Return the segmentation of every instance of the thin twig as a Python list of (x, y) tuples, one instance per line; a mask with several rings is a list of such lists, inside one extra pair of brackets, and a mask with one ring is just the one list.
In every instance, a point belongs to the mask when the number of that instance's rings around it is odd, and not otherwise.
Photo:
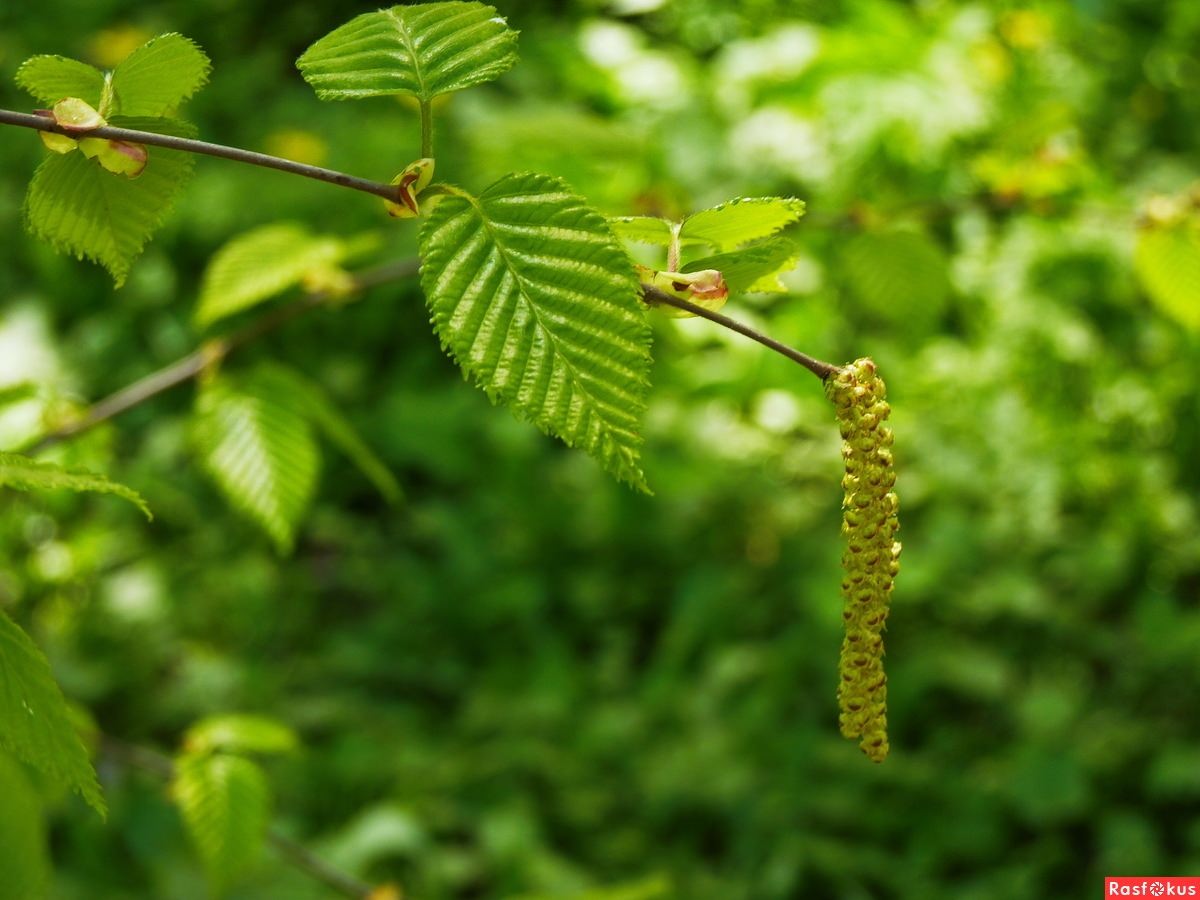
[(361, 178), (336, 171), (243, 149), (192, 139), (118, 127), (106, 126), (84, 131), (64, 129), (51, 118), (7, 110), (0, 110), (0, 124), (14, 125), (63, 135), (74, 138), (87, 137), (105, 138), (206, 155), (285, 172), (378, 196), (399, 203), (399, 192), (396, 186)]
[(838, 366), (819, 360), (780, 342), (744, 324), (722, 314), (704, 308), (684, 299), (676, 297), (650, 285), (642, 284), (643, 300), (651, 305), (662, 304), (686, 311), (715, 323), (751, 339), (799, 364), (822, 380), (839, 370)]
[[(19, 451), (25, 454), (33, 455), (90, 429), (131, 409), (176, 386), (191, 380), (217, 361), (223, 360), (236, 350), (291, 321), (305, 312), (326, 304), (335, 296), (323, 291), (310, 294), (298, 301), (275, 308), (229, 336), (208, 341), (186, 356), (150, 374), (90, 406), (80, 417), (70, 420), (41, 436)], [(359, 292), (383, 283), (414, 275), (418, 267), (418, 260), (411, 259), (383, 265), (362, 272), (354, 278), (353, 288)]]
[[(267, 841), (285, 861), (345, 897), (364, 900), (372, 894), (372, 886), (332, 866), (298, 842), (273, 827), (267, 831)], [(175, 767), (170, 757), (155, 750), (135, 745), (103, 733), (100, 737), (101, 747), (105, 755), (130, 767), (142, 770), (168, 781), (174, 779)]]

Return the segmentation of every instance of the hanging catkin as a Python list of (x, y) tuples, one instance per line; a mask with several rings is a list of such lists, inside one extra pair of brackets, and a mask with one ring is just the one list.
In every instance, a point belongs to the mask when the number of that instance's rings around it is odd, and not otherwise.
[(869, 758), (880, 763), (887, 755), (886, 676), (883, 670), (883, 633), (895, 576), (899, 570), (900, 543), (896, 541), (898, 503), (892, 457), (893, 433), (885, 423), (890, 412), (884, 384), (872, 359), (862, 358), (836, 371), (825, 380), (825, 392), (835, 407), (843, 441), (842, 452), (845, 461), (843, 523), (846, 545), (842, 560), (845, 634), (839, 664), (839, 723), (843, 736), (860, 739), (860, 746)]

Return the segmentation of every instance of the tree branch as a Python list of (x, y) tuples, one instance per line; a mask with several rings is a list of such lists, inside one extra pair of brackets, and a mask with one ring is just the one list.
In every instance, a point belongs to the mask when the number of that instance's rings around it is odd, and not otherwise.
[[(308, 295), (296, 302), (277, 307), (227, 337), (210, 340), (186, 356), (117, 391), (88, 408), (80, 417), (71, 420), (39, 437), (18, 452), (33, 455), (90, 429), (133, 408), (174, 387), (196, 377), (209, 366), (227, 357), (236, 350), (291, 321), (306, 312), (326, 304), (334, 295), (323, 291)], [(418, 260), (410, 259), (369, 269), (355, 276), (353, 287), (358, 291), (415, 274), (418, 268)]]
[(65, 129), (50, 118), (7, 110), (0, 110), (0, 124), (14, 125), (63, 135), (73, 138), (94, 137), (118, 140), (211, 156), (285, 172), (378, 196), (399, 203), (399, 187), (244, 149), (192, 139), (137, 130), (106, 126), (84, 131)]
[[(272, 827), (267, 831), (267, 841), (286, 862), (345, 897), (364, 900), (372, 894), (372, 886), (332, 866), (298, 842)], [(169, 781), (174, 778), (174, 764), (170, 757), (157, 751), (131, 744), (103, 733), (100, 737), (101, 748), (105, 754), (129, 767), (142, 770)]]
[(642, 284), (643, 300), (650, 305), (665, 305), (686, 311), (715, 323), (751, 339), (799, 364), (818, 377), (823, 380), (838, 370), (838, 366), (819, 360), (780, 342), (746, 325), (724, 315), (704, 308), (681, 298), (676, 297), (650, 285)]

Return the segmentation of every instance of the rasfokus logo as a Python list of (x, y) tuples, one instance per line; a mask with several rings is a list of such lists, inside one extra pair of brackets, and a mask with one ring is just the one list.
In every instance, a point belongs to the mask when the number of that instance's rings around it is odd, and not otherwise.
[(1106, 877), (1104, 897), (1136, 897), (1159, 898), (1188, 897), (1200, 898), (1200, 877), (1142, 876), (1135, 877)]

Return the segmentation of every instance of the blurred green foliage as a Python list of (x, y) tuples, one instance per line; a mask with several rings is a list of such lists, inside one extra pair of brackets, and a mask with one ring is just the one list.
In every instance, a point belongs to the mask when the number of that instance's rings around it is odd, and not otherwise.
[[(396, 881), (411, 898), (997, 898), (1095, 895), (1105, 874), (1200, 873), (1200, 414), (1197, 337), (1149, 297), (1133, 273), (1140, 213), (1154, 195), (1183, 196), (1200, 175), (1200, 3), (1129, 0), (839, 0), (579, 0), (500, 5), (521, 35), (521, 63), (501, 80), (438, 105), (438, 175), (476, 190), (513, 168), (557, 174), (610, 214), (680, 215), (740, 195), (794, 194), (809, 203), (790, 294), (736, 299), (727, 310), (819, 358), (875, 357), (891, 390), (905, 556), (887, 632), (892, 757), (875, 767), (836, 733), (840, 465), (831, 411), (808, 373), (702, 321), (658, 322), (645, 463), (654, 498), (638, 496), (473, 391), (439, 350), (415, 282), (375, 289), (366, 301), (304, 317), (226, 364), (233, 372), (276, 359), (319, 381), (401, 479), (406, 500), (390, 508), (351, 465), (331, 456), (294, 554), (283, 559), (204, 479), (189, 440), (194, 392), (184, 387), (55, 452), (137, 488), (157, 513), (152, 527), (127, 505), (75, 495), (0, 496), (0, 602), (44, 647), (64, 688), (112, 736), (167, 749), (201, 716), (264, 713), (295, 728), (303, 749), (267, 763), (279, 827), (370, 882)], [(0, 448), (14, 448), (55, 416), (108, 393), (191, 350), (197, 282), (209, 256), (243, 229), (289, 219), (344, 237), (379, 229), (386, 259), (413, 254), (414, 228), (385, 219), (377, 201), (279, 174), (203, 159), (172, 216), (118, 292), (102, 270), (59, 256), (21, 231), (20, 198), (43, 149), (31, 132), (0, 133), (0, 385), (36, 384), (1, 395)], [(109, 66), (151, 34), (179, 30), (213, 58), (212, 82), (187, 107), (202, 136), (387, 180), (418, 154), (417, 116), (397, 101), (321, 104), (292, 66), (300, 51), (365, 8), (361, 4), (51, 2), (0, 7), (0, 106), (28, 109), (11, 76), (27, 55), (55, 52)], [(56, 898), (203, 898), (204, 873), (158, 780), (100, 756), (109, 822), (62, 795), (49, 816)], [(229, 896), (317, 898), (323, 890), (269, 854)]]

